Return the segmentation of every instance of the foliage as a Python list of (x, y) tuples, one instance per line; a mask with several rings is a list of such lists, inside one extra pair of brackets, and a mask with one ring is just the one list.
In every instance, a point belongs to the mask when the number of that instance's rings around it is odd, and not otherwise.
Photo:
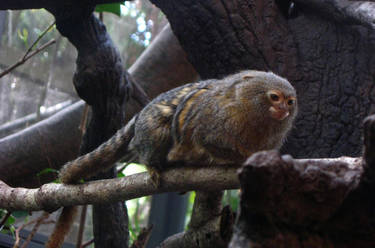
[(236, 211), (238, 209), (239, 203), (239, 190), (226, 190), (224, 194), (223, 201), (223, 205), (229, 205), (233, 211)]
[(122, 3), (111, 3), (109, 4), (100, 4), (96, 6), (95, 11), (100, 13), (107, 12), (115, 14), (120, 17), (121, 15), (121, 7)]
[[(11, 233), (13, 236), (16, 229), (14, 225), (16, 218), (11, 214), (7, 219), (3, 226), (0, 226), (0, 233), (2, 233), (6, 234)], [(2, 219), (5, 218), (8, 212), (6, 210), (2, 209), (0, 209), (0, 220), (4, 220)]]

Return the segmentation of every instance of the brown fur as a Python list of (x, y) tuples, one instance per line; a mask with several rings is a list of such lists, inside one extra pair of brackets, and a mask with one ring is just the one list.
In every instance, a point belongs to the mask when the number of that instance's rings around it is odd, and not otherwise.
[(144, 164), (153, 171), (160, 172), (172, 166), (177, 162), (181, 164), (239, 164), (256, 151), (279, 148), (291, 127), (297, 111), (296, 103), (288, 107), (290, 115), (282, 120), (276, 120), (270, 112), (270, 107), (275, 105), (268, 96), (269, 92), (275, 92), (280, 95), (280, 101), (296, 100), (296, 92), (288, 81), (270, 72), (252, 71), (244, 71), (219, 80), (210, 80), (184, 85), (161, 94), (150, 103), (123, 128), (116, 133), (112, 138), (92, 152), (66, 164), (60, 172), (60, 178), (63, 183), (70, 183), (95, 174), (99, 171), (109, 167), (126, 154), (134, 158), (134, 162), (139, 162)]
[(65, 236), (67, 235), (73, 223), (75, 217), (78, 211), (77, 206), (72, 206), (70, 207), (64, 207), (61, 213), (53, 231), (49, 238), (49, 239), (45, 246), (47, 248), (57, 248), (61, 247), (64, 241)]

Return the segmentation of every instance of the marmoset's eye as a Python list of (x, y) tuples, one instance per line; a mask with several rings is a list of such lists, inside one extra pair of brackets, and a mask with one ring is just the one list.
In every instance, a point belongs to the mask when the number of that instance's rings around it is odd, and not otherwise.
[(271, 100), (274, 101), (279, 101), (279, 96), (273, 93), (271, 93), (270, 96)]

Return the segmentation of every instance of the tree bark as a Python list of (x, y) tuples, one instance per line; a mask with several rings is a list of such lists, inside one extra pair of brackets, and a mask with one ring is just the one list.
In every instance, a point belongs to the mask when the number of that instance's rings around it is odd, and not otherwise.
[(366, 118), (364, 127), (365, 135), (365, 152), (364, 158), (342, 158), (334, 160), (322, 160), (318, 162), (313, 160), (295, 160), (288, 155), (280, 156), (278, 152), (259, 152), (249, 158), (239, 173), (241, 188), (241, 201), (239, 214), (230, 247), (288, 247), (292, 248), (313, 247), (331, 247), (340, 248), (363, 247), (375, 247), (375, 228), (373, 210), (375, 205), (373, 198), (368, 196), (373, 192), (375, 181), (374, 167), (375, 131), (375, 115)]
[[(91, 108), (91, 119), (85, 131), (80, 149), (80, 155), (90, 152), (112, 136), (124, 123), (125, 118), (124, 105), (129, 96), (129, 84), (127, 73), (123, 68), (121, 57), (109, 36), (103, 23), (93, 15), (95, 4), (84, 4), (75, 2), (75, 6), (61, 5), (46, 8), (55, 16), (57, 30), (67, 38), (76, 48), (78, 52), (76, 63), (77, 67), (73, 79), (73, 83), (78, 94)], [(107, 204), (93, 205), (94, 242), (97, 247), (103, 247), (119, 248), (128, 247), (129, 237), (127, 208), (123, 202), (115, 202)], [(113, 167), (110, 171), (98, 174), (95, 179), (116, 178), (117, 172)], [(55, 228), (49, 242), (53, 242), (54, 234), (62, 231)], [(79, 183), (76, 181), (70, 181), (66, 183)]]
[(121, 178), (100, 180), (88, 182), (84, 184), (75, 185), (69, 184), (70, 185), (51, 183), (42, 185), (40, 188), (31, 189), (23, 188), (13, 188), (0, 181), (0, 208), (11, 210), (17, 209), (30, 211), (43, 210), (54, 210), (62, 206), (67, 206), (89, 204), (101, 204), (128, 200), (154, 194), (168, 192), (181, 192), (194, 190), (209, 191), (229, 189), (234, 189), (239, 187), (239, 183), (236, 168), (177, 168), (166, 171), (161, 176), (162, 185), (157, 187), (153, 184), (150, 175), (146, 172), (136, 174)]

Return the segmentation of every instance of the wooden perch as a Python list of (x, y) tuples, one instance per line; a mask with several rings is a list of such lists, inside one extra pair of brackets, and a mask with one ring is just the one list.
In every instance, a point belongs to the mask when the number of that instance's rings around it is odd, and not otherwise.
[(12, 188), (0, 180), (0, 208), (11, 210), (15, 209), (33, 211), (42, 209), (51, 211), (63, 206), (67, 206), (87, 204), (101, 204), (132, 199), (148, 195), (165, 192), (184, 192), (194, 190), (221, 190), (238, 188), (239, 184), (235, 168), (186, 168), (182, 169), (173, 169), (162, 174), (160, 187), (155, 187), (148, 173), (141, 173), (117, 179), (99, 180), (77, 185), (69, 185), (50, 183), (42, 186), (36, 189), (16, 188)]
[(281, 156), (277, 151), (262, 152), (255, 154), (247, 160), (239, 175), (242, 190), (240, 211), (235, 230), (230, 247), (248, 247), (249, 243), (253, 247), (288, 247), (292, 248), (307, 247), (375, 247), (375, 227), (373, 214), (374, 202), (371, 196), (375, 177), (373, 172), (375, 151), (375, 116), (370, 116), (364, 121), (365, 145), (364, 159), (343, 157), (338, 159), (304, 160), (296, 160), (287, 155)]

